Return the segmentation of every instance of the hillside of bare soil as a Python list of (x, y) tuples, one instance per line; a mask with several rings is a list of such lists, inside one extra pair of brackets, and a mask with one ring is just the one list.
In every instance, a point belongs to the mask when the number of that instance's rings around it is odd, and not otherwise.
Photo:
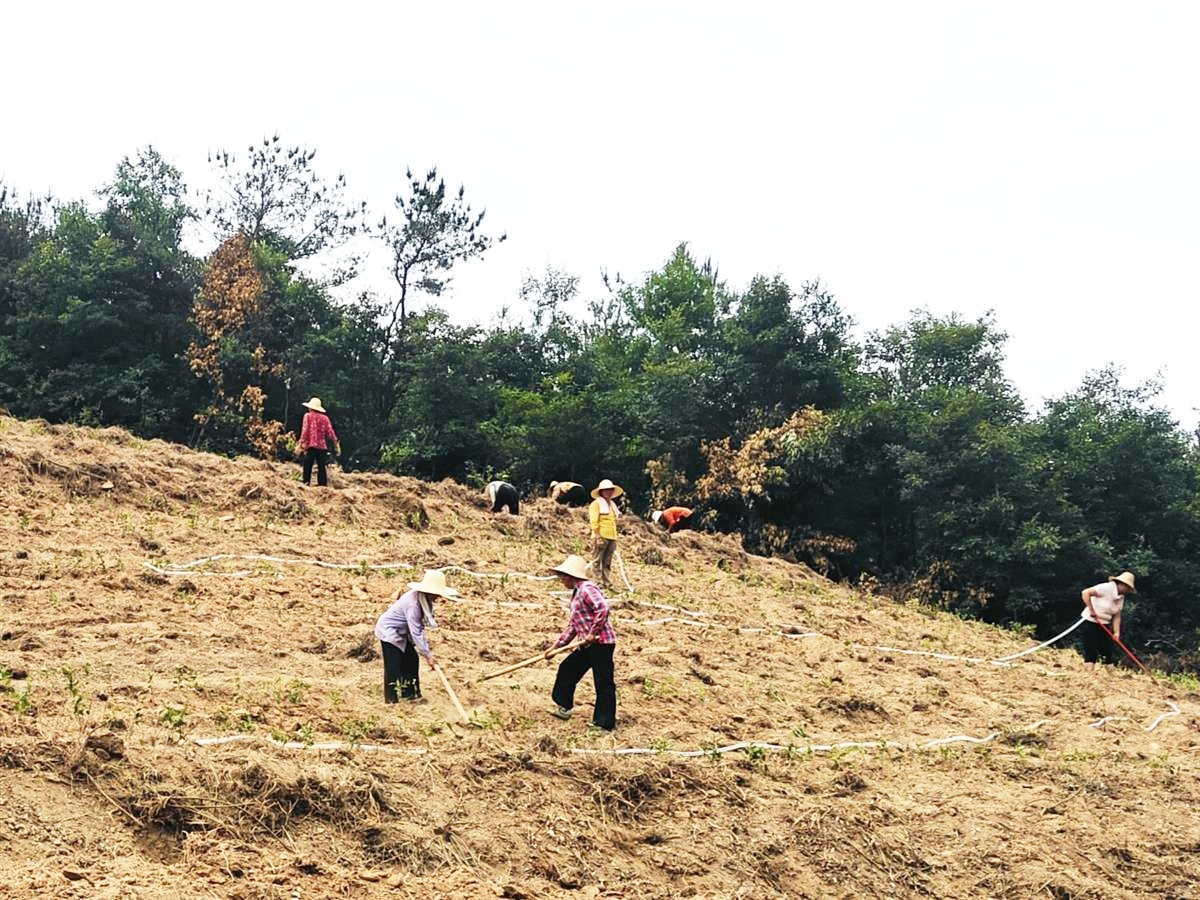
[[(330, 489), (303, 488), (295, 466), (204, 454), (110, 429), (95, 430), (0, 418), (0, 897), (86, 898), (1035, 897), (1200, 897), (1199, 695), (1186, 686), (1121, 669), (1089, 672), (1073, 649), (1044, 651), (1001, 666), (987, 661), (1033, 646), (1029, 639), (945, 614), (839, 588), (800, 566), (744, 554), (735, 537), (661, 531), (626, 515), (620, 548), (634, 591), (615, 609), (618, 728), (612, 735), (587, 730), (593, 688), (585, 677), (570, 723), (549, 716), (553, 662), (480, 683), (479, 676), (545, 649), (566, 621), (557, 584), (525, 578), (585, 546), (585, 513), (531, 499), (518, 517), (489, 513), (479, 493), (459, 485), (333, 471)], [(422, 667), (423, 705), (384, 706), (374, 623), (397, 586), (444, 565), (463, 600), (442, 605), (431, 643), (471, 719), (463, 724), (437, 677)]]

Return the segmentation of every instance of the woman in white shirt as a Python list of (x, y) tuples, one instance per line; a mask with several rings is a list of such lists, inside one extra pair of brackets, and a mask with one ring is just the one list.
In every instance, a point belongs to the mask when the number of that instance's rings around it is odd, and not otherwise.
[[(1110, 577), (1107, 582), (1084, 589), (1081, 594), (1085, 608), (1080, 616), (1086, 621), (1082, 627), (1082, 639), (1085, 661), (1094, 666), (1101, 656), (1109, 665), (1117, 662), (1117, 649), (1112, 638), (1120, 639), (1122, 611), (1126, 593), (1136, 593), (1135, 576), (1128, 570), (1117, 576)], [(1111, 638), (1098, 623), (1102, 623), (1113, 633)]]

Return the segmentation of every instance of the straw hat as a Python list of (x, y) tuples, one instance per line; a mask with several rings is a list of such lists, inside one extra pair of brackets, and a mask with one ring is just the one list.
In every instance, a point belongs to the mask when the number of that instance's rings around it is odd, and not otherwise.
[(652, 520), (654, 523), (658, 523), (662, 515), (662, 510), (654, 510), (651, 515)]
[(413, 582), (408, 585), (410, 589), (418, 591), (422, 593), (445, 597), (458, 597), (458, 590), (447, 586), (444, 573), (438, 569), (425, 570), (423, 578), (420, 582)]
[(1129, 588), (1130, 592), (1137, 593), (1134, 574), (1126, 570), (1117, 576), (1113, 576), (1108, 579), (1111, 582), (1123, 584)]
[(613, 489), (614, 493), (613, 498), (624, 495), (624, 489), (614, 484), (610, 479), (603, 479), (595, 489), (591, 493), (592, 498), (598, 498), (601, 491), (608, 489)]
[(309, 409), (323, 413), (327, 412), (322, 405), (320, 398), (314, 396), (308, 401), (301, 404), (303, 406)]
[(575, 555), (569, 555), (562, 563), (554, 567), (549, 567), (550, 571), (567, 575), (580, 580), (587, 580), (587, 563), (581, 556)]

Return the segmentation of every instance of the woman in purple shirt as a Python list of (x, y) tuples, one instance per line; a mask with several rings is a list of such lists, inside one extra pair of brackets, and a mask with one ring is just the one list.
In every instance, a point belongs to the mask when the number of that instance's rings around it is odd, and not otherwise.
[(431, 669), (436, 669), (436, 661), (425, 636), (426, 628), (437, 628), (437, 623), (433, 615), (433, 603), (439, 597), (457, 597), (459, 592), (447, 586), (444, 574), (441, 570), (434, 569), (425, 571), (422, 581), (408, 584), (409, 590), (401, 595), (398, 590), (393, 596), (394, 602), (379, 618), (375, 627), (375, 634), (381, 641), (384, 670), (384, 703), (397, 703), (398, 697), (415, 702), (421, 702), (418, 653), (425, 658)]
[(586, 672), (591, 669), (596, 694), (592, 725), (611, 732), (615, 729), (616, 696), (613, 661), (615, 634), (609, 621), (609, 608), (598, 587), (586, 578), (587, 563), (581, 556), (571, 555), (559, 566), (549, 568), (572, 593), (568, 625), (545, 656), (549, 659), (553, 649), (564, 646), (574, 639), (580, 639), (583, 644), (565, 658), (559, 667), (552, 694), (556, 706), (552, 714), (564, 720), (571, 718), (576, 686)]

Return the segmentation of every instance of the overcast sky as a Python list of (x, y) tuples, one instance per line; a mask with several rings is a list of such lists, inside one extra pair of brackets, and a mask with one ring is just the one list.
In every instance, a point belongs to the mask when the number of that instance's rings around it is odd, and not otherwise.
[(501, 2), (359, 3), (349, 2), (59, 3), (6, 3), (0, 69), (0, 179), (23, 191), (50, 191), (64, 199), (90, 197), (123, 156), (152, 144), (196, 186), (207, 182), (209, 149), (239, 149), (269, 133), (316, 149), (318, 171), (346, 174), (352, 191), (383, 213), (404, 183), (404, 170), (437, 167), (509, 240), (460, 272), (448, 304), (459, 319), (484, 321), (515, 300), (523, 273), (553, 266), (582, 276), (585, 293), (598, 294), (601, 268), (636, 277), (661, 265), (681, 240), (716, 263), (729, 286), (740, 289), (756, 274), (781, 274), (794, 285), (820, 277), (864, 332), (902, 322), (915, 307), (974, 317), (990, 309), (1009, 336), (1007, 370), (1032, 407), (1078, 386), (1087, 371), (1116, 361), (1130, 384), (1163, 373), (1166, 402), (1188, 428), (1195, 425), (1200, 362), (1194, 326), (1200, 279), (1200, 3), (1009, 2)]

